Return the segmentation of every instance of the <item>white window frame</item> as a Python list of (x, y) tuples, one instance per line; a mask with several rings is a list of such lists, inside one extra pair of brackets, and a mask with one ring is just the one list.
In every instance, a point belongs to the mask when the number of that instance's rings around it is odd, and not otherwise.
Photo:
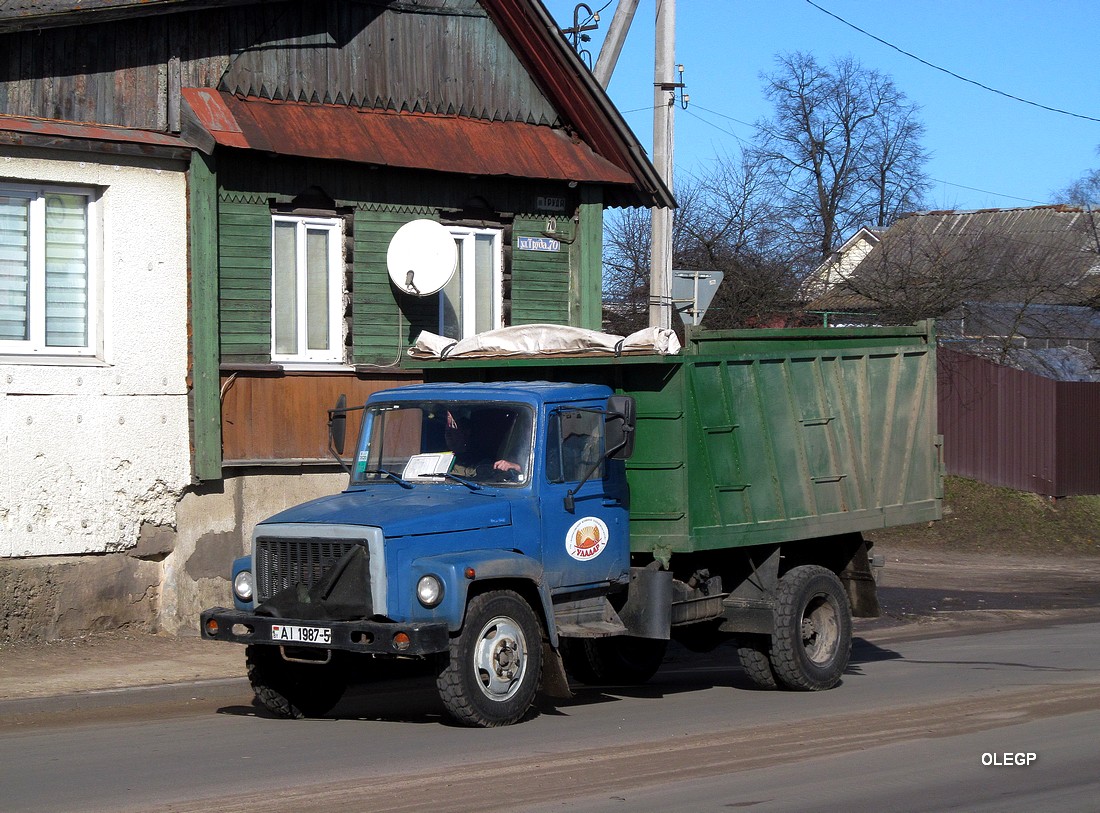
[[(490, 329), (503, 328), (503, 229), (448, 226), (448, 230), (455, 239), (460, 257), (456, 274), (461, 274), (461, 322), (463, 335), (451, 338), (465, 339), (476, 334), (477, 299), (475, 274), (462, 274), (464, 269), (476, 268), (476, 244), (478, 235), (492, 237), (492, 301), (490, 305)], [(442, 291), (439, 296), (438, 333), (444, 336), (445, 320), (445, 299)]]
[[(344, 337), (344, 264), (343, 259), (344, 221), (340, 218), (272, 214), (271, 234), (272, 277), (271, 282), (272, 301), (271, 310), (271, 357), (273, 362), (290, 365), (301, 364), (343, 364), (345, 360)], [(276, 339), (277, 321), (275, 288), (276, 258), (276, 228), (279, 223), (295, 224), (295, 251), (297, 351), (293, 353), (278, 353)], [(307, 287), (306, 234), (308, 230), (319, 230), (327, 232), (328, 240), (328, 348), (312, 350), (308, 348)]]
[[(27, 198), (29, 203), (28, 242), (29, 286), (27, 307), (28, 313), (28, 338), (22, 340), (0, 339), (0, 356), (33, 357), (45, 360), (55, 357), (60, 360), (97, 357), (101, 350), (101, 229), (98, 192), (93, 188), (61, 185), (0, 182), (0, 195)], [(51, 193), (81, 196), (85, 199), (86, 313), (86, 343), (80, 346), (47, 345), (46, 330), (46, 200)]]

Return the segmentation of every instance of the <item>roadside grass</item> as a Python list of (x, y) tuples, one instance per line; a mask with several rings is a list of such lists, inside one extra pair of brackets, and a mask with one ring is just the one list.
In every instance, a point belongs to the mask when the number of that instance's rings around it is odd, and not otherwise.
[(876, 543), (1004, 554), (1050, 554), (1066, 556), (1100, 556), (1100, 495), (1078, 496), (1054, 499), (951, 476), (946, 478), (943, 519), (937, 522), (891, 528), (864, 534)]

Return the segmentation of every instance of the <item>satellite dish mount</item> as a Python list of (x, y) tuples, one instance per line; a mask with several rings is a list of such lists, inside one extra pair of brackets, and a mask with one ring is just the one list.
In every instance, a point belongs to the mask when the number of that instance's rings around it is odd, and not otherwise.
[(387, 252), (387, 266), (390, 279), (399, 290), (412, 296), (425, 297), (439, 292), (452, 278), (457, 268), (458, 254), (456, 242), (448, 230), (438, 222), (426, 219), (418, 219), (405, 224), (397, 231), (391, 240)]

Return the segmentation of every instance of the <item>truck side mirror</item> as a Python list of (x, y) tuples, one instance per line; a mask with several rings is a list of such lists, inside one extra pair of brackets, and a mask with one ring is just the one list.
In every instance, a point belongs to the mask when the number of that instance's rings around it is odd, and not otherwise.
[(622, 460), (629, 459), (633, 453), (635, 435), (636, 403), (632, 396), (624, 395), (613, 395), (608, 400), (605, 421), (605, 446), (608, 455), (611, 459)]
[(347, 410), (347, 400), (345, 394), (339, 394), (335, 408), (328, 410), (328, 429), (330, 444), (330, 449), (338, 459), (343, 454), (346, 436)]

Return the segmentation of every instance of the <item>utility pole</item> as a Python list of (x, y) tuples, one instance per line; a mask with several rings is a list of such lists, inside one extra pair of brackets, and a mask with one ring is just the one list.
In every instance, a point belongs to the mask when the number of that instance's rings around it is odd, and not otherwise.
[[(673, 184), (674, 113), (677, 88), (683, 86), (674, 79), (675, 37), (675, 0), (656, 0), (656, 18), (654, 78), (653, 161), (658, 174), (670, 190)], [(651, 253), (649, 323), (653, 327), (670, 328), (672, 323), (671, 269), (672, 263), (672, 209), (655, 207), (651, 211)]]
[(606, 91), (608, 86), (627, 34), (638, 6), (640, 0), (619, 0), (608, 31), (600, 51), (593, 73), (595, 78)]

